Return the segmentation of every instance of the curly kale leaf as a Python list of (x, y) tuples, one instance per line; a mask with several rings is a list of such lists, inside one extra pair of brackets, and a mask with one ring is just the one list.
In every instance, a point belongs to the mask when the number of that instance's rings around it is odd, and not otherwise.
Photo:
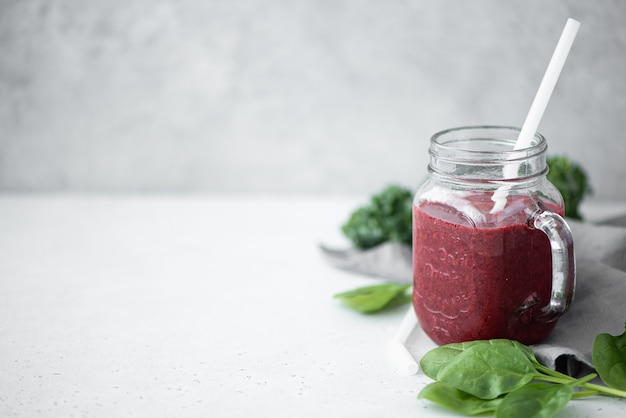
[(560, 192), (564, 200), (565, 212), (565, 216), (575, 219), (583, 219), (579, 212), (579, 205), (586, 195), (592, 192), (586, 173), (581, 166), (571, 161), (566, 156), (554, 156), (547, 158), (547, 163), (549, 167), (548, 179)]
[(358, 208), (352, 213), (347, 221), (341, 228), (345, 236), (349, 238), (356, 248), (364, 249), (371, 248), (385, 242), (397, 242), (411, 245), (412, 235), (412, 203), (413, 197), (411, 191), (399, 185), (390, 185), (381, 192), (372, 196), (369, 204)]

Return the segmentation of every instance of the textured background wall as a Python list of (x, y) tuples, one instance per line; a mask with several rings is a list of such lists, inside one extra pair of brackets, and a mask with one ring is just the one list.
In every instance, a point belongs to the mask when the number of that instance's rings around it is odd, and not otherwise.
[(413, 187), (426, 172), (428, 137), (437, 130), (467, 124), (522, 124), (567, 17), (582, 21), (580, 32), (539, 130), (548, 138), (551, 154), (566, 154), (586, 166), (598, 198), (626, 198), (626, 121), (626, 1), (573, 1), (327, 0), (235, 0), (107, 0), (0, 0), (0, 190), (39, 190), (269, 192), (369, 193), (393, 180)]

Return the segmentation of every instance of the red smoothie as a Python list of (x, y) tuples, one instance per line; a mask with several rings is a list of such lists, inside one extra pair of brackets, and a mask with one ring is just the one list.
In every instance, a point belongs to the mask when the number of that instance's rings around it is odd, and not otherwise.
[[(438, 344), (484, 339), (507, 338), (530, 344), (539, 342), (551, 332), (557, 322), (536, 322), (533, 318), (550, 300), (552, 277), (551, 246), (546, 234), (527, 226), (528, 215), (522, 207), (537, 207), (527, 196), (510, 196), (504, 212), (480, 225), (465, 212), (439, 202), (422, 202), (413, 208), (413, 243), (414, 285), (413, 302), (421, 327)], [(484, 194), (467, 198), (476, 212), (488, 215), (493, 202)], [(551, 211), (562, 214), (562, 209), (549, 207)]]

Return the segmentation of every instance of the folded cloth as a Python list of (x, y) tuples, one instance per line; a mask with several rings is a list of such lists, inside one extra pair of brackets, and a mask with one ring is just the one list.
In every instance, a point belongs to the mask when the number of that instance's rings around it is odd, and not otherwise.
[(577, 269), (575, 297), (570, 309), (559, 321), (553, 332), (540, 344), (533, 346), (537, 358), (547, 366), (574, 376), (585, 374), (592, 368), (591, 359), (591, 352), (595, 336), (603, 331), (616, 336), (623, 333), (626, 320), (626, 248), (626, 228), (621, 226), (589, 224), (568, 220), (574, 239)]
[[(626, 320), (626, 215), (601, 224), (585, 223), (567, 219), (573, 233), (577, 265), (577, 282), (574, 300), (570, 309), (559, 321), (551, 335), (541, 343), (533, 346), (537, 358), (545, 365), (573, 376), (583, 375), (592, 370), (591, 352), (595, 336), (603, 331), (617, 336), (623, 333)], [(330, 263), (340, 268), (359, 273), (400, 282), (410, 282), (412, 278), (411, 248), (401, 244), (386, 243), (372, 249), (361, 251), (355, 249), (335, 250), (322, 246), (322, 251)]]
[(322, 244), (320, 247), (328, 262), (334, 266), (348, 271), (398, 282), (412, 282), (412, 257), (411, 248), (406, 245), (398, 243), (387, 242), (367, 250), (359, 250), (354, 248), (344, 249), (334, 249)]

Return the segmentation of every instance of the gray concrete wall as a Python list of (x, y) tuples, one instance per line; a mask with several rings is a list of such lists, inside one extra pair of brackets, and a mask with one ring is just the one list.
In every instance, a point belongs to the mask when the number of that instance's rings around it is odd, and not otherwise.
[(269, 0), (118, 0), (96, 1), (70, 0), (0, 0), (0, 190), (167, 191), (306, 193), (369, 193), (392, 181), (414, 186), (426, 172), (428, 139), (434, 131), (466, 124), (496, 124), (521, 125), (568, 16), (581, 20), (582, 26), (540, 128), (550, 143), (549, 154), (566, 154), (586, 167), (598, 198), (626, 198), (626, 121), (626, 1), (572, 1), (331, 0), (309, 1)]

